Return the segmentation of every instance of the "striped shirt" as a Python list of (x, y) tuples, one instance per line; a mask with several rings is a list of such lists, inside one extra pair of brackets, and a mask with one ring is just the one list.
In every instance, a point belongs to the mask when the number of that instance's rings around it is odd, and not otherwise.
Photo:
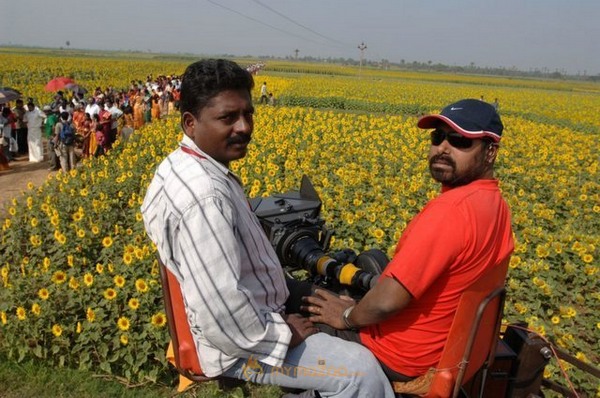
[(190, 138), (184, 135), (179, 147), (160, 164), (148, 189), (141, 209), (147, 233), (156, 246), (161, 260), (179, 281), (184, 299), (186, 311), (202, 368), (207, 377), (219, 375), (229, 368), (240, 358), (252, 357), (270, 366), (282, 366), (291, 337), (291, 331), (281, 316), (288, 293), (281, 265), (257, 218), (250, 208), (238, 178), (224, 166), (201, 151)]

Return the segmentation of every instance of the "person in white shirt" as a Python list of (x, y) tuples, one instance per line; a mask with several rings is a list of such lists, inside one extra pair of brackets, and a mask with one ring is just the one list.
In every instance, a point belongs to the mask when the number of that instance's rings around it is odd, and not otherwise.
[(107, 99), (105, 105), (105, 109), (110, 112), (111, 116), (111, 128), (110, 137), (109, 137), (111, 145), (116, 141), (119, 120), (123, 115), (123, 111), (117, 107), (111, 99)]
[(88, 102), (85, 108), (85, 113), (89, 113), (92, 118), (94, 114), (99, 114), (100, 110), (100, 108), (96, 102), (96, 101), (94, 97), (89, 97)]
[(27, 125), (28, 132), (27, 136), (29, 159), (30, 162), (39, 162), (43, 161), (42, 127), (47, 115), (41, 110), (32, 102), (28, 102), (27, 107), (23, 120)]
[(181, 123), (184, 133), (180, 146), (160, 164), (148, 189), (141, 209), (147, 233), (156, 246), (161, 260), (177, 279), (181, 287), (190, 328), (196, 345), (200, 365), (207, 376), (223, 376), (264, 384), (271, 384), (306, 390), (316, 390), (326, 397), (394, 397), (391, 385), (371, 352), (359, 344), (318, 332), (316, 326), (299, 314), (286, 312), (292, 304), (288, 299), (290, 295), (281, 264), (258, 220), (249, 205), (239, 178), (228, 168), (230, 162), (245, 157), (253, 130), (253, 112), (251, 90), (254, 84), (251, 74), (232, 61), (209, 59), (190, 64), (184, 73), (181, 90)]

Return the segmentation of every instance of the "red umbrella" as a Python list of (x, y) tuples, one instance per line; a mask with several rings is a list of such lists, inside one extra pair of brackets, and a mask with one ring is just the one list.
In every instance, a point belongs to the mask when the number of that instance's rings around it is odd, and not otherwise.
[(72, 79), (67, 77), (56, 77), (48, 82), (45, 87), (46, 92), (47, 91), (56, 91), (65, 88), (66, 85), (71, 83), (75, 83), (76, 82)]

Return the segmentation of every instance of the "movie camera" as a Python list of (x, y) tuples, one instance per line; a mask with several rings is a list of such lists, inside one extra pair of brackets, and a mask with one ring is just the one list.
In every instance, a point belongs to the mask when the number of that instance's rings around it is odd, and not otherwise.
[(313, 283), (333, 291), (353, 296), (361, 296), (375, 284), (382, 271), (389, 261), (384, 252), (374, 249), (357, 254), (351, 249), (345, 249), (332, 253), (327, 253), (334, 231), (326, 226), (325, 221), (320, 215), (322, 202), (309, 179), (303, 175), (300, 190), (251, 199), (250, 204), (252, 210), (256, 214), (284, 269), (290, 274), (298, 270), (304, 270), (308, 272)]

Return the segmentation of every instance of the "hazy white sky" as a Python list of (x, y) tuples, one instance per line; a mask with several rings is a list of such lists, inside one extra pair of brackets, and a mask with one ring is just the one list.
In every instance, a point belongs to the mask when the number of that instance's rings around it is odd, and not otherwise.
[(363, 54), (367, 60), (414, 61), (462, 65), (516, 67), (523, 70), (546, 68), (563, 72), (593, 75), (600, 73), (600, 0), (254, 0), (12, 0), (0, 0), (0, 43), (63, 48), (68, 39), (71, 48), (130, 50), (216, 55), (220, 54), (294, 56), (294, 50), (299, 49), (299, 56), (360, 58), (358, 46), (363, 41), (367, 47)]

